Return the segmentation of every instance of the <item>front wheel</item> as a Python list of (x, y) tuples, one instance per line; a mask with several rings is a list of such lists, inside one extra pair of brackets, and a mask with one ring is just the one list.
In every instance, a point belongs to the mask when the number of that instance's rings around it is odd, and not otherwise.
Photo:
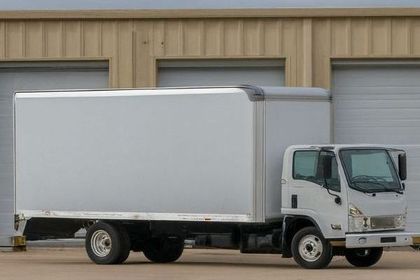
[(367, 267), (371, 266), (375, 264), (379, 261), (382, 256), (383, 252), (383, 248), (359, 248), (355, 249), (347, 249), (345, 253), (345, 256), (348, 262), (354, 266), (359, 267)]
[(318, 269), (326, 267), (330, 263), (333, 256), (332, 247), (330, 244), (315, 227), (307, 227), (298, 231), (293, 237), (291, 247), (294, 260), (301, 266), (305, 268), (312, 269)]

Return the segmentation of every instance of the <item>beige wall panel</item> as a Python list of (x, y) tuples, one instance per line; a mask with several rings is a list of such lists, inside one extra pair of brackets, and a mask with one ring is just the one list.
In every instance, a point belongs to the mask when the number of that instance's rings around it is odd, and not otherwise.
[[(295, 71), (296, 79), (296, 86), (309, 86), (311, 77), (308, 77), (306, 69), (307, 70), (309, 66), (310, 68), (312, 63), (310, 55), (306, 51), (308, 46), (304, 46), (304, 41), (307, 41), (305, 35), (310, 36), (311, 31), (304, 32), (303, 27), (303, 20), (298, 20), (300, 21), (296, 21), (296, 54), (295, 52), (296, 60), (296, 73)], [(309, 48), (311, 43), (309, 41)]]
[(411, 48), (411, 54), (416, 55), (420, 55), (420, 19), (414, 19), (410, 20), (410, 28), (411, 34), (410, 38)]
[(407, 57), (420, 55), (420, 17), (369, 17), (299, 18), (275, 17), (259, 18), (257, 13), (255, 17), (244, 18), (138, 19), (96, 19), (40, 20), (34, 19), (29, 21), (11, 20), (0, 22), (0, 58), (19, 59), (26, 57), (31, 58), (83, 58), (102, 57), (110, 59), (110, 85), (114, 87), (154, 86), (156, 81), (156, 59), (167, 57), (204, 57), (234, 58), (239, 57), (286, 57), (286, 86), (313, 86), (330, 87), (330, 57)]
[(101, 44), (102, 42), (101, 37), (102, 33), (101, 30), (102, 26), (100, 21), (87, 21), (83, 23), (83, 39), (82, 43), (83, 47), (83, 55), (85, 56), (92, 57), (96, 57), (100, 55), (101, 51)]
[(392, 19), (391, 22), (391, 47), (392, 55), (408, 55), (410, 50), (409, 46), (410, 42), (409, 33), (409, 27), (408, 20), (403, 18), (398, 18), (396, 19)]
[(78, 57), (82, 56), (82, 48), (81, 50), (82, 42), (82, 23), (79, 21), (64, 21), (63, 24), (63, 30), (64, 34), (63, 43), (63, 52), (64, 56), (69, 57)]
[(351, 52), (350, 35), (351, 37), (350, 30), (350, 19), (335, 19), (331, 21), (331, 46), (332, 56), (349, 56)]
[(227, 56), (239, 56), (243, 55), (243, 20), (226, 20), (224, 23), (224, 36), (223, 40), (224, 44), (224, 49), (223, 54)]
[(301, 56), (301, 60), (298, 59), (298, 77), (301, 77), (301, 80), (298, 79), (299, 86), (300, 85), (308, 87), (312, 86), (313, 81), (312, 80), (313, 60), (312, 45), (313, 41), (312, 30), (312, 19), (305, 19), (302, 21), (301, 36), (298, 35), (298, 42), (301, 46), (303, 55)]
[(371, 23), (371, 49), (372, 55), (378, 56), (381, 55), (391, 55), (391, 23), (390, 19), (373, 19)]
[(0, 22), (0, 59), (6, 57), (6, 47), (5, 49), (6, 41), (6, 23), (4, 22)]
[(273, 20), (265, 20), (263, 23), (263, 34), (264, 48), (263, 53), (268, 56), (275, 56), (280, 55), (281, 51), (282, 23), (281, 21), (276, 19), (271, 19)]
[(152, 25), (151, 36), (152, 34), (152, 50), (151, 50), (153, 55), (156, 56), (164, 56), (165, 54), (165, 31), (166, 21), (160, 20), (158, 21), (154, 21)]
[(6, 53), (6, 57), (11, 58), (22, 58), (24, 55), (24, 46), (25, 42), (24, 29), (24, 23), (22, 22), (16, 21), (6, 22), (6, 36), (5, 41)]
[(189, 56), (198, 56), (204, 54), (204, 25), (203, 21), (199, 20), (185, 20), (183, 28), (183, 34), (184, 44), (183, 42), (184, 50), (184, 55)]
[(118, 83), (117, 87), (134, 87), (134, 81), (133, 64), (134, 66), (133, 57), (133, 23), (130, 19), (126, 21), (120, 21), (118, 24), (118, 55), (117, 59)]
[(45, 43), (44, 38), (44, 23), (41, 21), (25, 21), (24, 24), (24, 32), (25, 40), (24, 51), (25, 57), (43, 57), (45, 53), (44, 47)]
[(243, 33), (244, 55), (257, 56), (262, 55), (264, 50), (264, 33), (263, 24), (261, 20), (246, 20), (243, 24)]
[(207, 20), (204, 24), (204, 32), (205, 40), (204, 38), (205, 48), (204, 46), (205, 51), (205, 55), (213, 56), (217, 56), (221, 55), (223, 48), (224, 40), (224, 26), (223, 21), (219, 20)]
[(153, 46), (151, 45), (152, 39), (153, 22), (149, 21), (139, 21), (141, 22), (136, 22), (134, 27), (135, 31), (135, 55), (134, 59), (135, 63), (135, 86), (140, 87), (155, 86), (155, 73), (157, 70), (154, 64), (154, 57), (152, 56), (152, 52)]
[(101, 47), (100, 52), (100, 56), (111, 57), (115, 56), (116, 55), (117, 43), (117, 25), (115, 21), (104, 21), (100, 24), (102, 25), (100, 39), (101, 37), (101, 41), (100, 45)]
[(367, 56), (369, 53), (370, 45), (369, 41), (370, 29), (370, 20), (365, 18), (360, 19), (352, 19), (350, 29), (351, 27), (351, 55), (356, 56)]
[(118, 87), (118, 71), (116, 71), (117, 67), (117, 56), (118, 44), (117, 23), (114, 21), (103, 21), (102, 24), (101, 33), (102, 33), (100, 37), (102, 41), (100, 45), (101, 46), (100, 55), (101, 56), (105, 57), (110, 59), (109, 64), (110, 69), (109, 74), (109, 85), (112, 87)]
[(297, 55), (303, 55), (298, 53), (298, 45), (297, 47), (298, 40), (297, 35), (298, 37), (297, 22), (298, 20), (284, 20), (283, 25), (283, 43), (282, 47), (283, 53), (286, 58), (285, 73), (285, 82), (287, 86), (297, 86)]
[(165, 47), (164, 45), (165, 50), (164, 51), (166, 56), (179, 56), (183, 54), (183, 22), (180, 20), (170, 20), (165, 23), (164, 41)]
[(313, 20), (312, 24), (313, 40), (312, 44), (313, 60), (313, 69), (312, 73), (313, 77), (313, 86), (328, 88), (330, 87), (330, 60), (331, 50), (330, 46), (331, 36), (331, 23), (329, 19), (316, 19), (318, 20)]
[(44, 41), (45, 56), (48, 57), (59, 57), (63, 56), (63, 23), (60, 21), (46, 21), (48, 22), (44, 22)]

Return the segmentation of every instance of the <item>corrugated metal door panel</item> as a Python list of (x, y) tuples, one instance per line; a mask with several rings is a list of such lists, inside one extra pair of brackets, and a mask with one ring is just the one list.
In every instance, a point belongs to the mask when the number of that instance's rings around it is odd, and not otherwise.
[(159, 63), (158, 74), (158, 86), (211, 86), (248, 84), (266, 86), (284, 86), (284, 66), (282, 60), (258, 60), (185, 60), (163, 61)]
[(398, 145), (406, 150), (408, 157), (408, 169), (407, 194), (409, 201), (408, 227), (412, 230), (420, 231), (420, 103), (420, 65), (412, 64), (358, 64), (350, 64), (334, 66), (332, 88), (334, 104), (334, 129), (335, 143), (378, 143)]
[[(0, 64), (0, 173), (0, 237), (5, 237), (13, 235), (14, 213), (13, 160), (13, 118), (12, 114), (13, 108), (13, 92), (17, 90), (28, 89), (47, 89), (88, 88), (106, 88), (108, 85), (108, 68), (106, 64), (102, 63), (91, 62), (81, 63), (6, 63)], [(7, 246), (10, 244), (0, 244), (0, 246)], [(0, 240), (8, 240), (3, 238)]]

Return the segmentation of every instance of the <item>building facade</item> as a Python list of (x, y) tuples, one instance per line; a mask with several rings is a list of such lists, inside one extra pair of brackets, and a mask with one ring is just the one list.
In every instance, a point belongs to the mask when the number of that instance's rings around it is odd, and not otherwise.
[(331, 89), (334, 109), (333, 141), (340, 143), (383, 143), (399, 145), (409, 151), (409, 179), (406, 190), (411, 198), (409, 218), (411, 229), (420, 229), (420, 189), (416, 186), (420, 181), (420, 9), (398, 8), (332, 9), (257, 9), (235, 10), (147, 10), (57, 11), (16, 11), (0, 12), (0, 153), (2, 160), (0, 168), (0, 235), (6, 236), (12, 231), (13, 211), (12, 92), (21, 89), (78, 88), (119, 88), (196, 85), (247, 84), (283, 86), (321, 87)]

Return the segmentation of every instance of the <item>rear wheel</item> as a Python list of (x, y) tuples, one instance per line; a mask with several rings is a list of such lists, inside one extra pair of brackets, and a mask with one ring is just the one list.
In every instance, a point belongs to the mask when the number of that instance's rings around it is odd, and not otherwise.
[(104, 222), (98, 222), (91, 226), (87, 231), (85, 243), (85, 248), (90, 259), (97, 264), (118, 264), (124, 262), (128, 257), (130, 250), (130, 240), (127, 233), (123, 227)]
[(121, 236), (122, 247), (124, 248), (120, 253), (120, 257), (117, 263), (122, 263), (126, 261), (130, 253), (131, 249), (131, 244), (129, 235), (127, 231), (124, 227), (120, 226), (119, 228), (119, 232)]
[(382, 256), (383, 252), (383, 248), (359, 248), (355, 249), (347, 249), (345, 253), (345, 256), (348, 262), (354, 266), (359, 267), (367, 267), (371, 266), (375, 264), (379, 261)]
[(330, 262), (333, 256), (332, 247), (330, 244), (315, 227), (307, 227), (300, 230), (295, 234), (293, 238), (291, 247), (294, 260), (301, 266), (305, 268), (312, 269), (318, 269), (326, 267)]
[(182, 238), (176, 237), (161, 236), (161, 237), (152, 238), (147, 241), (144, 245), (143, 252), (147, 259), (153, 262), (162, 263), (174, 262), (182, 255), (184, 247), (184, 241)]

